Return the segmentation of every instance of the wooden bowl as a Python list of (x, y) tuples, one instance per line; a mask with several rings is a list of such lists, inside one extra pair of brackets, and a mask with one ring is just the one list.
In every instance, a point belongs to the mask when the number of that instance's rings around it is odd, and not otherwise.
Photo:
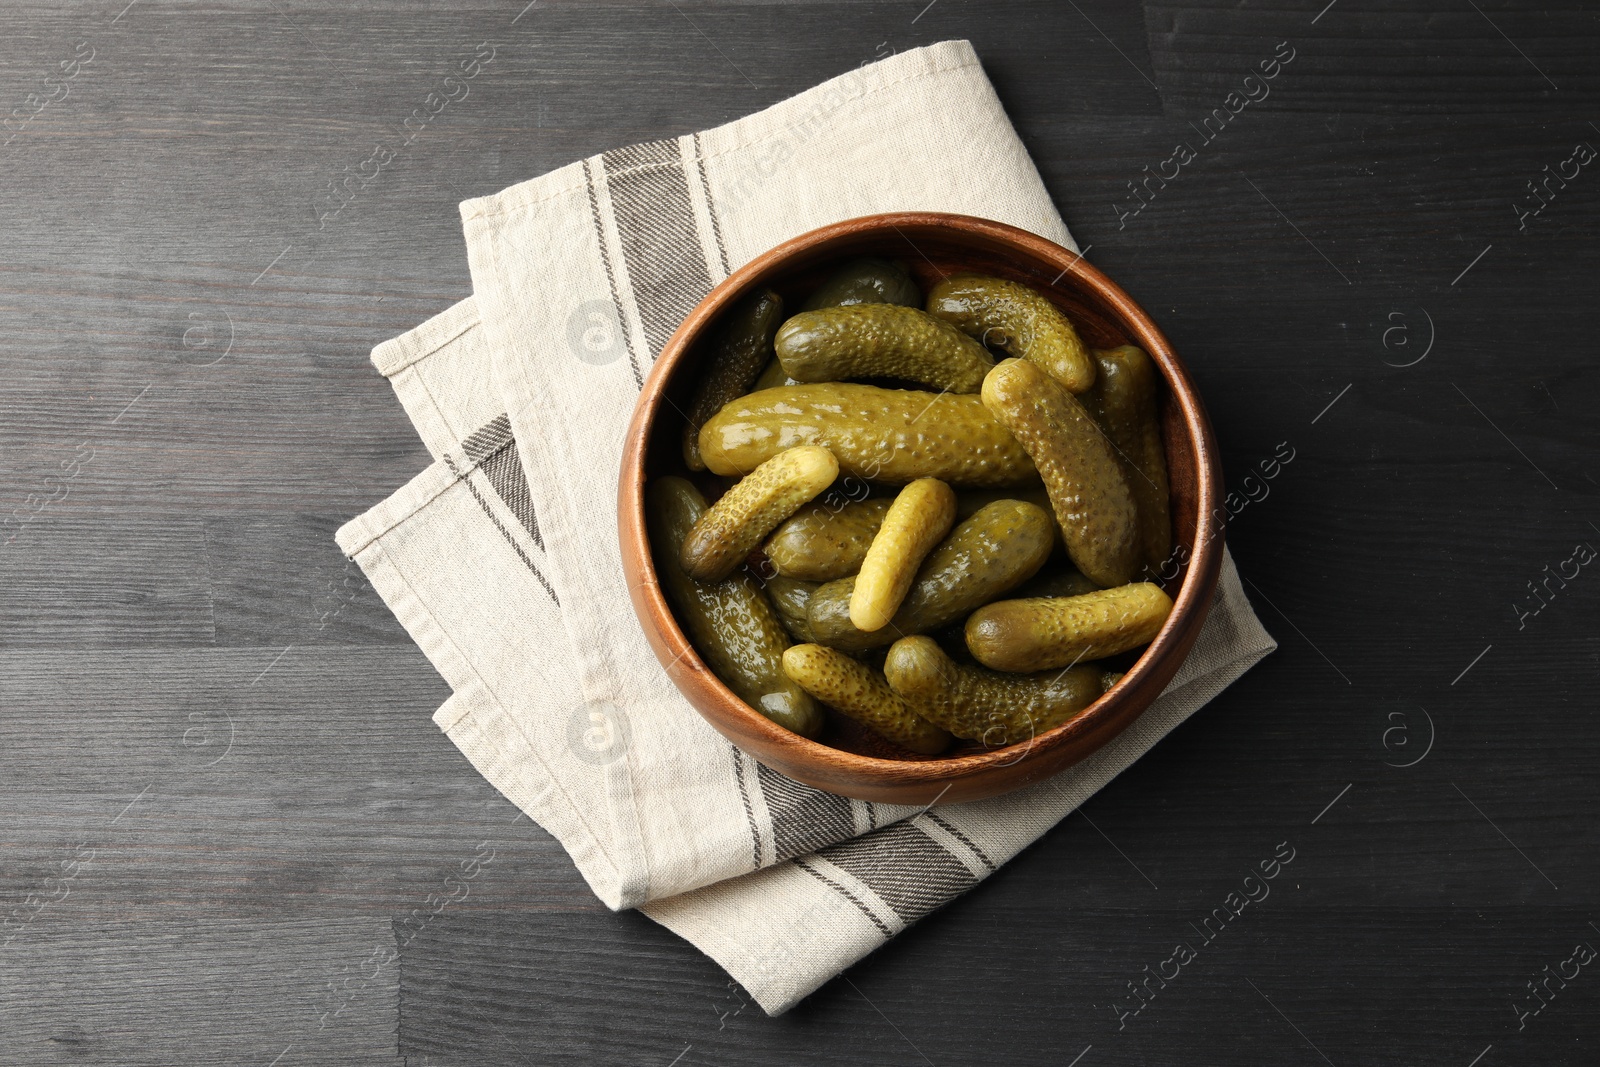
[[(1125, 729), (1153, 702), (1177, 671), (1201, 630), (1219, 576), (1222, 554), (1219, 497), (1223, 484), (1216, 443), (1204, 409), (1184, 366), (1156, 325), (1126, 293), (1075, 253), (1029, 232), (993, 221), (953, 214), (899, 213), (861, 217), (814, 230), (761, 255), (731, 275), (694, 308), (667, 343), (646, 379), (627, 433), (619, 486), (619, 525), (622, 560), (635, 609), (654, 652), (675, 685), (715, 728), (762, 763), (798, 781), (842, 795), (877, 802), (916, 804), (973, 800), (1028, 786), (1086, 757)], [(703, 338), (727, 308), (757, 287), (771, 287), (794, 309), (841, 262), (865, 254), (908, 261), (924, 290), (952, 272), (970, 270), (1023, 282), (1045, 293), (1067, 313), (1089, 344), (1100, 349), (1133, 342), (1151, 354), (1167, 385), (1161, 403), (1174, 528), (1174, 556), (1166, 586), (1176, 603), (1163, 629), (1113, 689), (1073, 719), (1022, 744), (988, 750), (970, 742), (941, 757), (918, 757), (890, 745), (833, 712), (822, 738), (814, 742), (781, 728), (743, 702), (709, 670), (673, 616), (657, 578), (646, 529), (644, 490), (648, 478), (683, 472), (679, 443), (688, 396), (698, 376)]]

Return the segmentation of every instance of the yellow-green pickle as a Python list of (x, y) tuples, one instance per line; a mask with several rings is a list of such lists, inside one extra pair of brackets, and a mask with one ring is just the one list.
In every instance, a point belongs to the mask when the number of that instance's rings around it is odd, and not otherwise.
[(896, 497), (858, 572), (848, 611), (853, 624), (864, 631), (878, 630), (890, 621), (908, 592), (922, 561), (949, 531), (956, 514), (955, 494), (946, 484), (930, 477), (912, 482)]
[(845, 654), (817, 644), (801, 644), (789, 648), (783, 655), (783, 667), (792, 680), (817, 699), (833, 707), (888, 739), (914, 752), (930, 755), (941, 753), (950, 743), (950, 734), (921, 717), (893, 690), (876, 670)]
[(1096, 370), (1089, 351), (1066, 315), (1038, 291), (1010, 280), (961, 272), (946, 279), (931, 289), (926, 303), (929, 314), (952, 324), (969, 335), (1012, 356), (1035, 362), (1070, 392), (1081, 393), (1093, 384)]
[(746, 392), (773, 357), (773, 338), (783, 320), (783, 300), (770, 290), (761, 290), (746, 298), (728, 312), (726, 323), (720, 331), (689, 404), (682, 444), (683, 457), (691, 470), (704, 470), (705, 466), (699, 454), (698, 435), (703, 423), (730, 401)]
[(802, 382), (823, 382), (863, 378), (897, 378), (956, 393), (976, 393), (994, 359), (982, 345), (952, 326), (915, 308), (884, 304), (861, 304), (802, 312), (785, 321), (774, 338), (774, 349), (787, 376)]
[(763, 547), (769, 560), (781, 576), (821, 582), (848, 576), (857, 572), (892, 503), (891, 499), (852, 500), (842, 504), (815, 502), (803, 508), (774, 531)]
[(1076, 398), (1033, 363), (1010, 358), (997, 366), (985, 380), (981, 400), (994, 416), (1015, 437), (1032, 458), (1044, 482), (1073, 563), (1085, 576), (1104, 588), (1125, 584), (1133, 580), (1141, 563), (1135, 503), (1120, 462), (1107, 439)]
[(1072, 597), (1036, 598), (997, 601), (972, 612), (964, 629), (968, 649), (979, 663), (996, 670), (1021, 673), (1064, 667), (1114, 655), (1149, 643), (1160, 630), (1172, 609), (1172, 600), (1154, 583), (1137, 583)]
[(1101, 670), (1091, 665), (1032, 674), (1008, 674), (954, 662), (931, 637), (913, 636), (898, 640), (890, 649), (883, 669), (887, 681), (922, 717), (958, 737), (979, 741), (991, 747), (1025, 742), (1070, 719), (1103, 695)]
[(1167, 560), (1171, 550), (1171, 527), (1167, 468), (1157, 406), (1158, 371), (1149, 356), (1137, 346), (1126, 345), (1113, 349), (1094, 352), (1099, 373), (1094, 387), (1083, 395), (1085, 406), (1113, 443), (1126, 470), (1128, 483), (1136, 504), (1141, 547), (1145, 565), (1159, 569)]
[(890, 389), (856, 383), (821, 383), (768, 389), (733, 400), (705, 424), (700, 433), (700, 451), (709, 470), (720, 475), (745, 473), (778, 453), (801, 444), (820, 444), (833, 453), (844, 471), (861, 479), (888, 484), (904, 484), (921, 477), (935, 477), (955, 487), (1031, 487), (1039, 485), (1039, 473), (1018, 441), (991, 415), (977, 395)]
[(802, 311), (811, 311), (827, 307), (872, 303), (900, 305), (921, 308), (923, 296), (904, 263), (873, 257), (862, 257), (847, 263), (832, 275), (810, 296), (802, 307)]
[(816, 641), (850, 653), (889, 644), (901, 636), (930, 632), (1009, 592), (1033, 575), (1047, 560), (1055, 537), (1049, 515), (1033, 504), (1006, 499), (989, 505), (958, 526), (933, 551), (922, 564), (903, 603), (887, 625), (875, 631), (864, 632), (852, 623), (849, 610), (856, 578), (848, 577), (824, 584), (812, 594), (807, 615)]
[(684, 540), (680, 558), (686, 574), (705, 582), (728, 576), (775, 527), (829, 486), (838, 475), (838, 463), (826, 449), (811, 444), (789, 449), (763, 463), (719, 498), (697, 521)]
[(773, 721), (805, 737), (815, 737), (821, 730), (825, 717), (813, 698), (787, 676), (782, 667), (782, 654), (791, 642), (773, 606), (747, 573), (741, 572), (715, 583), (700, 583), (686, 575), (678, 562), (683, 537), (706, 510), (704, 498), (691, 482), (671, 475), (651, 482), (647, 492), (649, 530), (661, 584), (687, 634), (712, 671), (742, 699)]

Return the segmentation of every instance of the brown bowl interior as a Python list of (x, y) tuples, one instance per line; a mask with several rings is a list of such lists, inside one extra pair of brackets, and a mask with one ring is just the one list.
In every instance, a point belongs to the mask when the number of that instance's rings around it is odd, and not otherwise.
[[(1072, 252), (1009, 226), (963, 216), (906, 214), (853, 220), (802, 236), (753, 261), (721, 284), (691, 313), (658, 358), (639, 401), (624, 457), (620, 493), (623, 558), (637, 610), (653, 647), (674, 681), (713, 726), (763, 762), (800, 781), (861, 799), (905, 803), (974, 799), (1022, 787), (1085, 757), (1135, 719), (1169, 681), (1202, 625), (1220, 566), (1220, 530), (1204, 535), (1200, 516), (1214, 511), (1218, 474), (1209, 425), (1186, 373), (1160, 332), (1125, 294)], [(729, 691), (700, 661), (661, 596), (643, 529), (642, 490), (646, 480), (669, 474), (686, 475), (679, 442), (708, 337), (724, 309), (758, 287), (771, 287), (795, 310), (845, 260), (866, 254), (906, 261), (924, 291), (953, 272), (975, 271), (1027, 283), (1058, 303), (1093, 348), (1135, 343), (1153, 355), (1165, 380), (1160, 403), (1171, 490), (1175, 556), (1165, 584), (1176, 605), (1167, 625), (1114, 689), (1074, 719), (1026, 743), (995, 749), (965, 741), (939, 757), (913, 755), (832, 711), (824, 735), (810, 742), (772, 724)], [(720, 482), (708, 475), (694, 478), (711, 499), (721, 490)]]

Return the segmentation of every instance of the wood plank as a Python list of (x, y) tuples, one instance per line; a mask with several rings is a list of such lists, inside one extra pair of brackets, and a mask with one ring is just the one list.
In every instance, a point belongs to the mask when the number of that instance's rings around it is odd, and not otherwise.
[(179, 1062), (397, 1064), (398, 967), (382, 963), (395, 941), (387, 921), (368, 919), (279, 920), (266, 922), (221, 922), (193, 918), (180, 922), (52, 922), (48, 911), (5, 947), (0, 977), (0, 1017), (6, 1018), (6, 1051), (12, 1062), (150, 1067)]

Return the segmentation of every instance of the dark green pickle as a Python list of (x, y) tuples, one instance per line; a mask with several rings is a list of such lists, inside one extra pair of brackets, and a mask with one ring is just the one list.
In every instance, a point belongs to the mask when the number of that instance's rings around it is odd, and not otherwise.
[(773, 339), (783, 320), (783, 300), (771, 290), (761, 290), (744, 299), (726, 313), (726, 320), (718, 334), (695, 391), (690, 400), (682, 443), (683, 458), (691, 470), (706, 470), (699, 451), (698, 437), (701, 427), (730, 401), (745, 394), (774, 356)]
[(660, 582), (688, 636), (713, 672), (748, 704), (778, 724), (802, 736), (815, 738), (824, 724), (823, 712), (813, 698), (783, 672), (782, 655), (792, 642), (772, 604), (748, 574), (741, 570), (720, 581), (700, 583), (686, 575), (679, 562), (682, 541), (708, 507), (698, 488), (682, 477), (670, 476), (654, 480), (647, 489), (648, 524)]
[(1009, 595), (1014, 599), (1052, 597), (1073, 597), (1096, 591), (1101, 588), (1078, 571), (1067, 562), (1058, 567), (1053, 565), (1043, 570)]
[(954, 662), (931, 637), (915, 636), (899, 639), (890, 649), (883, 668), (887, 683), (923, 718), (956, 736), (994, 747), (1025, 742), (1075, 717), (1104, 693), (1101, 669), (1093, 665), (1028, 674), (1008, 674)]
[(1171, 551), (1171, 529), (1168, 476), (1157, 405), (1159, 373), (1150, 357), (1137, 346), (1125, 345), (1114, 349), (1094, 351), (1098, 372), (1094, 386), (1082, 395), (1085, 407), (1111, 440), (1123, 463), (1138, 514), (1139, 537), (1146, 565), (1157, 570), (1165, 564)]
[(873, 257), (862, 257), (846, 264), (826, 280), (803, 305), (802, 312), (824, 308), (866, 303), (891, 304), (921, 308), (923, 296), (904, 263)]
[(1035, 362), (1072, 393), (1081, 393), (1092, 385), (1096, 371), (1088, 350), (1068, 317), (1039, 291), (1011, 280), (961, 272), (943, 280), (929, 292), (926, 309), (930, 315), (951, 323), (987, 345), (1001, 349), (1010, 355)]
[(748, 393), (758, 392), (764, 389), (801, 384), (790, 378), (784, 370), (780, 361), (774, 356), (749, 389)]
[(796, 643), (810, 643), (815, 640), (810, 629), (807, 610), (810, 597), (822, 583), (802, 580), (777, 575), (765, 580), (765, 589), (785, 628)]
[(936, 390), (958, 393), (977, 393), (994, 360), (985, 347), (955, 327), (916, 308), (884, 304), (863, 304), (801, 312), (785, 321), (774, 339), (774, 349), (787, 376), (802, 382), (825, 382), (867, 378), (891, 378), (923, 384)]
[(817, 582), (835, 580), (857, 572), (892, 503), (891, 499), (864, 499), (843, 503), (815, 502), (803, 508), (777, 528), (766, 541), (763, 549), (779, 575)]

